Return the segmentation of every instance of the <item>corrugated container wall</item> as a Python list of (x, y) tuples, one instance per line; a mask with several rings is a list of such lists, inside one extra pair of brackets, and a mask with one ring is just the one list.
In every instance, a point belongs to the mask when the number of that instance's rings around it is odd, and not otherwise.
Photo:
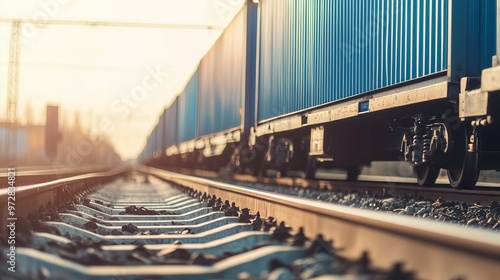
[(169, 107), (166, 111), (165, 116), (165, 148), (167, 148), (178, 144), (177, 140), (178, 126), (177, 118), (178, 116), (178, 96)]
[(199, 122), (199, 136), (203, 136), (242, 126), (241, 125), (242, 102), (245, 88), (246, 28), (246, 12), (247, 10), (246, 5), (236, 16), (216, 42), (212, 48), (202, 60), (199, 66), (199, 96), (198, 101), (200, 105), (198, 118)]
[(244, 130), (242, 134), (249, 135), (251, 128), (255, 125), (256, 115), (255, 116), (256, 98), (255, 94), (256, 90), (256, 72), (257, 62), (256, 58), (257, 54), (258, 37), (258, 3), (254, 3), (251, 1), (247, 1), (246, 9), (247, 8), (246, 51), (246, 72), (245, 81), (244, 108), (242, 113)]
[(149, 146), (149, 153), (147, 153), (151, 156), (149, 157), (153, 157), (154, 153), (154, 139), (155, 131), (153, 130), (150, 137)]
[(159, 136), (158, 129), (158, 123), (154, 128), (151, 135), (152, 141), (152, 149), (153, 153), (157, 151), (158, 145), (158, 134)]
[(447, 50), (448, 0), (433, 0), (411, 1), (399, 0), (377, 1), (369, 0), (347, 1), (298, 1), (277, 0), (261, 2), (261, 22), (258, 121), (308, 108), (440, 72), (447, 70)]
[(452, 53), (452, 61), (448, 61), (449, 0), (423, 0), (419, 1), (403, 0), (362, 0), (352, 1), (342, 0), (304, 1), (275, 0), (261, 2), (260, 53), (258, 111), (259, 121), (305, 109), (439, 73), (447, 73), (449, 62), (453, 69), (466, 69), (466, 71), (454, 71), (450, 74), (452, 82), (458, 82), (461, 77), (456, 75), (480, 76), (481, 69), (491, 66), (491, 57), (495, 52), (495, 22), (496, 0), (453, 0), (454, 10), (453, 24), (458, 27)]
[(152, 137), (153, 133), (151, 133), (147, 140), (146, 147), (146, 159), (150, 159), (153, 155), (153, 151), (154, 153), (152, 146)]
[(167, 148), (166, 143), (167, 125), (167, 117), (166, 119), (167, 113), (167, 109), (164, 109), (161, 116), (160, 115), (161, 131), (162, 131), (161, 136), (161, 144), (160, 148), (162, 152), (162, 154), (164, 153), (166, 148)]
[(483, 0), (479, 1), (468, 1), (467, 11), (471, 20), (472, 24), (468, 24), (469, 44), (473, 44), (467, 48), (474, 50), (472, 51), (479, 54), (479, 60), (477, 57), (473, 56), (468, 57), (468, 65), (474, 69), (471, 75), (479, 77), (483, 69), (488, 68), (492, 66), (492, 57), (496, 51), (496, 27), (497, 5), (497, 0)]
[(198, 69), (193, 75), (186, 86), (184, 90), (178, 97), (178, 109), (179, 107), (178, 116), (178, 143), (192, 140), (196, 138), (198, 115), (198, 82), (199, 80)]

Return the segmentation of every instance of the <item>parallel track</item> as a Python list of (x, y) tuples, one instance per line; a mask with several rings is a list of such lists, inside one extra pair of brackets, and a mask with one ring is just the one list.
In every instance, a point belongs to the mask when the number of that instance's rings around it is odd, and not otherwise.
[[(98, 185), (109, 181), (127, 172), (131, 168), (127, 166), (122, 166), (109, 170), (97, 169), (93, 168), (91, 172), (78, 169), (74, 172), (79, 175), (48, 181), (46, 179), (60, 176), (60, 172), (48, 171), (31, 171), (30, 175), (25, 175), (31, 177), (30, 181), (35, 181), (39, 183), (28, 185), (18, 185), (18, 175), (15, 181), (16, 190), (15, 199), (15, 207), (17, 216), (26, 217), (29, 213), (38, 211), (41, 206), (45, 206), (49, 203), (54, 204), (56, 201), (65, 199), (72, 194), (82, 191), (86, 188), (93, 185)], [(1, 227), (0, 232), (3, 232), (7, 223), (8, 213), (7, 215), (8, 191), (7, 187), (0, 189), (0, 223)], [(8, 178), (2, 178), (6, 184)], [(43, 179), (47, 181), (43, 183), (38, 182)]]
[[(43, 167), (30, 167), (26, 168), (22, 167), (15, 168), (16, 172), (16, 186), (20, 186), (29, 185), (52, 181), (65, 178), (68, 178), (84, 174), (99, 172), (110, 171), (114, 167), (106, 166), (82, 166), (75, 168), (68, 166), (54, 166), (53, 168)], [(8, 174), (6, 170), (8, 168), (3, 168), (5, 169), (0, 169), (0, 188), (7, 187), (7, 180)]]

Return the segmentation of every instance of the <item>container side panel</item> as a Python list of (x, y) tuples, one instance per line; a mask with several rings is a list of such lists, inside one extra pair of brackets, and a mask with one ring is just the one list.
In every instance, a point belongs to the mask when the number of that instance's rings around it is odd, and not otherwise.
[(255, 100), (256, 69), (257, 37), (258, 4), (249, 1), (247, 4), (247, 28), (246, 32), (247, 36), (246, 45), (246, 63), (245, 86), (243, 113), (243, 119), (244, 133), (248, 135), (250, 127), (254, 126), (256, 121), (255, 110), (256, 105)]
[(158, 120), (157, 127), (156, 125), (155, 132), (155, 151), (161, 151), (163, 148), (163, 132), (164, 134), (163, 128), (162, 117), (160, 116)]
[(178, 125), (177, 121), (178, 113), (178, 98), (176, 98), (176, 99), (170, 106), (167, 110), (166, 123), (166, 130), (165, 135), (166, 143), (166, 148), (178, 144), (177, 139)]
[(167, 143), (167, 132), (168, 134), (167, 128), (168, 130), (167, 122), (168, 110), (166, 109), (165, 108), (161, 116), (162, 130), (161, 145), (162, 153), (164, 153), (166, 148), (168, 148)]
[(439, 1), (435, 0), (411, 1), (406, 0), (312, 1), (298, 1), (277, 0), (273, 1), (261, 1), (260, 18), (260, 43), (258, 99), (258, 121), (264, 120), (387, 87), (410, 81), (447, 70), (448, 28), (448, 0)]
[(199, 136), (207, 135), (242, 126), (243, 101), (245, 88), (246, 48), (246, 14), (247, 8), (245, 6), (232, 21), (207, 54), (200, 63), (199, 68), (199, 95), (198, 100), (199, 108), (198, 115), (199, 125), (198, 130)]
[(480, 5), (479, 10), (480, 15), (479, 20), (480, 24), (479, 45), (480, 58), (479, 63), (479, 71), (480, 71), (486, 68), (492, 67), (492, 56), (494, 56), (496, 52), (497, 34), (497, 23), (496, 25), (497, 17), (497, 0), (486, 0), (482, 1), (473, 1)]
[(185, 88), (178, 98), (178, 112), (179, 118), (177, 119), (178, 127), (178, 142), (180, 143), (192, 140), (196, 138), (196, 134), (198, 117), (198, 96), (199, 80), (198, 69), (193, 75), (189, 81)]

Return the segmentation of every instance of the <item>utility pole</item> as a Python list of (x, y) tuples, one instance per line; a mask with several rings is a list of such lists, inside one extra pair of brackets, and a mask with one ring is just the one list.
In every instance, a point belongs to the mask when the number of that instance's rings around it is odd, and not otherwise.
[(12, 24), (10, 36), (9, 58), (8, 71), (8, 76), (7, 101), (6, 120), (9, 126), (5, 150), (7, 154), (8, 164), (11, 165), (16, 165), (17, 143), (17, 109), (19, 85), (19, 68), (20, 46), (20, 21), (13, 21)]

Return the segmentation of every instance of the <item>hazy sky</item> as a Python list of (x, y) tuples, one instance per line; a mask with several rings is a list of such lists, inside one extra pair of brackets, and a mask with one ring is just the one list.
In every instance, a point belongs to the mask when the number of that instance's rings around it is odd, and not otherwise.
[[(23, 121), (26, 117), (26, 107), (30, 104), (32, 117), (40, 123), (44, 122), (46, 103), (59, 104), (64, 121), (71, 123), (76, 109), (80, 114), (84, 127), (106, 133), (123, 159), (136, 157), (144, 145), (147, 136), (155, 124), (161, 112), (183, 88), (201, 58), (205, 54), (227, 24), (241, 7), (244, 0), (48, 0), (0, 0), (0, 81), (0, 117), (4, 118), (6, 107), (8, 45), (11, 23), (1, 20), (17, 18), (28, 20), (21, 30), (20, 69), (18, 117)], [(181, 28), (147, 27), (108, 27), (84, 25), (51, 25), (39, 26), (29, 23), (30, 19), (48, 19), (55, 20), (75, 20), (93, 22), (115, 22), (163, 24), (180, 25)], [(209, 30), (204, 26), (213, 26), (221, 28)]]

